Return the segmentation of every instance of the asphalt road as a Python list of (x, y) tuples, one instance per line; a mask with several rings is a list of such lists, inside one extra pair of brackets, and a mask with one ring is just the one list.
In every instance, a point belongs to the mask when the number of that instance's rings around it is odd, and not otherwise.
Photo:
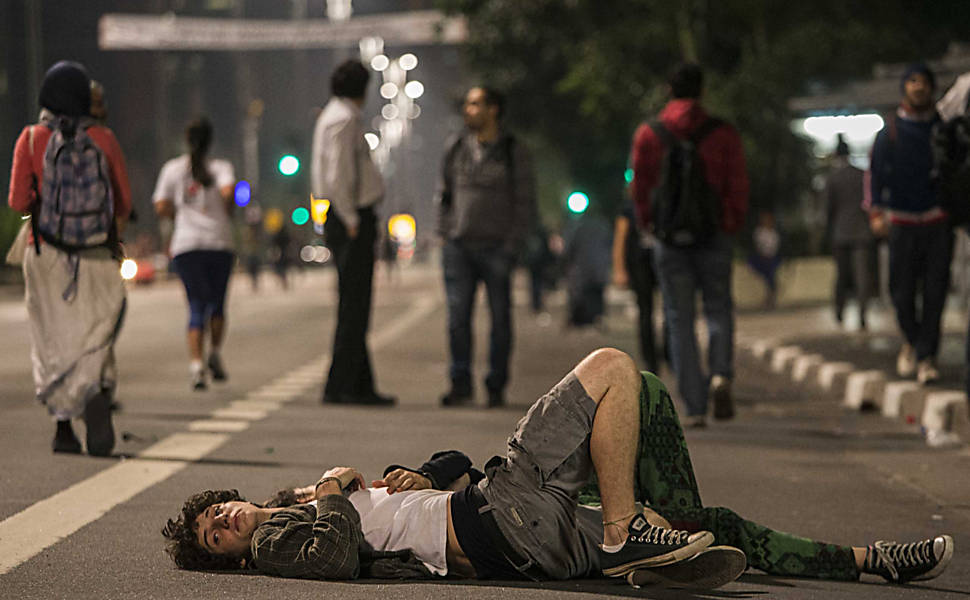
[[(799, 388), (739, 353), (736, 391), (739, 413), (734, 421), (687, 434), (705, 504), (730, 506), (743, 515), (773, 527), (837, 543), (862, 545), (877, 539), (917, 540), (943, 531), (953, 534), (958, 551), (947, 572), (936, 580), (908, 586), (888, 586), (875, 577), (849, 583), (775, 577), (751, 571), (720, 590), (704, 593), (648, 588), (634, 590), (620, 581), (594, 580), (537, 584), (470, 582), (398, 583), (367, 581), (344, 583), (286, 580), (248, 574), (180, 572), (163, 553), (160, 529), (189, 493), (207, 488), (236, 487), (252, 499), (263, 499), (280, 487), (311, 482), (332, 465), (351, 465), (375, 479), (388, 463), (419, 464), (435, 449), (462, 448), (479, 464), (504, 448), (505, 439), (527, 407), (589, 351), (608, 344), (634, 353), (636, 335), (624, 306), (614, 303), (602, 328), (564, 330), (561, 293), (550, 298), (551, 319), (537, 319), (526, 309), (524, 286), (517, 293), (515, 355), (508, 409), (442, 410), (436, 400), (446, 387), (445, 323), (440, 279), (435, 269), (411, 269), (391, 280), (378, 276), (371, 341), (379, 389), (401, 398), (391, 409), (323, 406), (319, 404), (336, 300), (331, 272), (303, 276), (286, 292), (268, 280), (259, 294), (252, 294), (242, 276), (235, 279), (229, 302), (229, 337), (224, 354), (231, 380), (204, 393), (190, 391), (183, 336), (185, 312), (181, 289), (172, 281), (130, 290), (128, 317), (118, 347), (121, 410), (114, 418), (120, 439), (112, 459), (54, 455), (48, 449), (53, 428), (43, 409), (33, 402), (25, 318), (20, 300), (0, 300), (0, 325), (5, 343), (0, 345), (0, 598), (387, 598), (568, 598), (617, 597), (672, 598), (970, 598), (970, 453), (963, 449), (930, 451), (915, 430), (877, 416), (843, 412), (836, 400)], [(768, 315), (744, 313), (737, 330), (777, 329), (814, 312)], [(487, 336), (486, 310), (479, 304), (476, 338), (477, 376), (483, 376)]]

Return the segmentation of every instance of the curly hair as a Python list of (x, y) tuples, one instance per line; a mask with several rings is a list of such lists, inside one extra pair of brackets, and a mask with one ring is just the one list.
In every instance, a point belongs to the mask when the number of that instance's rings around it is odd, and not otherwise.
[(208, 490), (193, 495), (186, 500), (177, 519), (169, 519), (161, 532), (167, 541), (165, 550), (179, 568), (190, 570), (232, 570), (242, 568), (246, 557), (212, 554), (198, 543), (196, 532), (196, 517), (211, 505), (234, 501), (246, 501), (236, 489), (231, 490)]

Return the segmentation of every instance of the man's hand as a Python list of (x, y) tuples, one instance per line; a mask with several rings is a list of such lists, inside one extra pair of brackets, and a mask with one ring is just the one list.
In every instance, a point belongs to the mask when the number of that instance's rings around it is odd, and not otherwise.
[(888, 235), (889, 227), (889, 222), (884, 213), (880, 212), (874, 212), (870, 214), (870, 227), (873, 235), (878, 238), (883, 238)]
[(389, 494), (401, 491), (428, 489), (433, 487), (431, 481), (426, 477), (414, 472), (399, 468), (394, 470), (389, 473), (381, 480), (376, 480), (372, 481), (372, 487), (377, 488), (386, 487)]
[(366, 488), (366, 484), (362, 476), (356, 469), (349, 467), (335, 467), (324, 473), (320, 480), (331, 478), (335, 478), (335, 480), (330, 480), (316, 486), (315, 491), (315, 498), (319, 499), (323, 496), (337, 494), (341, 494), (344, 490), (351, 492)]

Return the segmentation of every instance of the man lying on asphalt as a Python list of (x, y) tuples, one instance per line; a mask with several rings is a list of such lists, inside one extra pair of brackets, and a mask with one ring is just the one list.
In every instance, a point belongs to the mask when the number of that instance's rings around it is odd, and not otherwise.
[[(869, 572), (895, 582), (933, 578), (943, 571), (953, 554), (953, 539), (946, 535), (909, 544), (879, 541), (867, 547), (838, 546), (775, 531), (743, 519), (726, 508), (703, 508), (675, 409), (661, 381), (651, 374), (638, 372), (631, 358), (616, 349), (599, 349), (588, 356), (532, 406), (509, 439), (506, 457), (492, 459), (480, 474), (460, 452), (439, 453), (417, 470), (394, 466), (368, 489), (360, 473), (349, 467), (330, 468), (312, 489), (297, 490), (261, 506), (245, 502), (236, 491), (205, 491), (188, 498), (177, 520), (169, 520), (162, 533), (168, 540), (167, 551), (179, 567), (189, 569), (253, 568), (270, 575), (322, 579), (452, 577), (490, 579), (563, 579), (601, 576), (624, 577), (633, 584), (659, 582), (710, 588), (733, 580), (748, 565), (773, 574), (852, 581)], [(714, 540), (731, 547), (708, 548)]]

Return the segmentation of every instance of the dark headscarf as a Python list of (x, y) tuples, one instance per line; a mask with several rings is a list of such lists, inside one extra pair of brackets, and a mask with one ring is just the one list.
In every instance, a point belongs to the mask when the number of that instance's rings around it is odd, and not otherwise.
[(905, 91), (905, 83), (915, 74), (923, 74), (927, 79), (931, 88), (935, 90), (936, 84), (935, 75), (929, 66), (925, 63), (917, 62), (906, 66), (902, 74), (900, 81), (900, 90)]
[(47, 72), (42, 83), (39, 99), (40, 106), (49, 110), (57, 116), (79, 117), (90, 114), (90, 79), (85, 68), (79, 63), (67, 61), (60, 61), (51, 67)]

